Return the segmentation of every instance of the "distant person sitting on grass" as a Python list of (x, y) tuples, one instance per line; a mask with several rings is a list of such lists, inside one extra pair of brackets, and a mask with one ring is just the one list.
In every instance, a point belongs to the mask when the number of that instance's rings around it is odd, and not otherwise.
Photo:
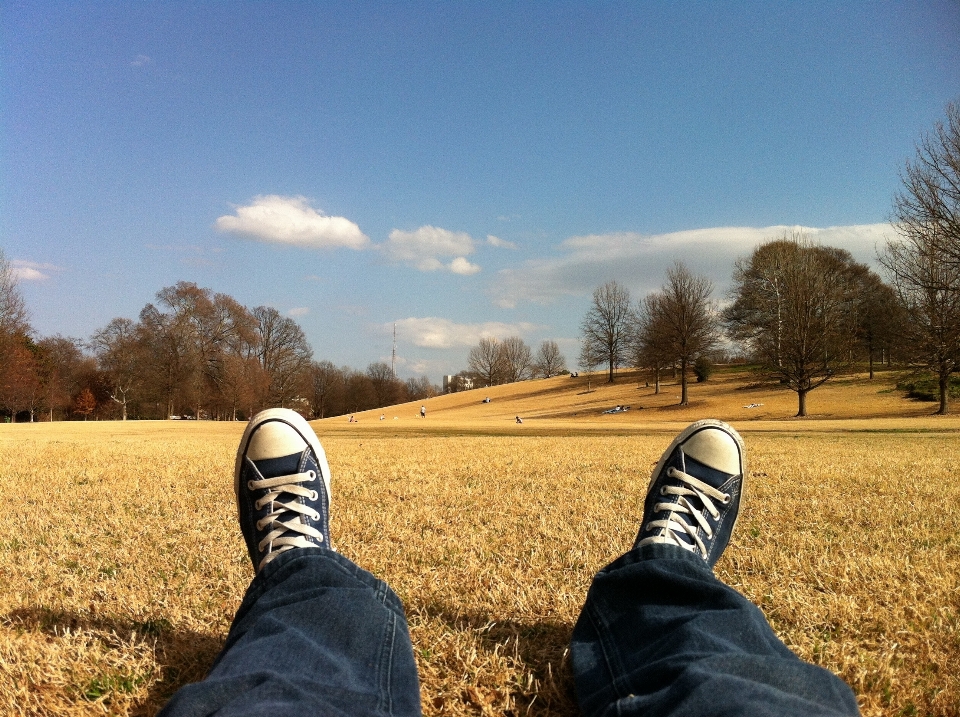
[(522, 424), (523, 422), (520, 416), (518, 414), (516, 417), (516, 423), (518, 424)]
[[(778, 715), (858, 715), (858, 706), (851, 689), (834, 674), (799, 659), (777, 637), (758, 608), (713, 575), (712, 568), (728, 544), (739, 511), (746, 469), (742, 439), (729, 425), (707, 419), (690, 425), (673, 441), (654, 468), (647, 491), (641, 528), (630, 550), (596, 574), (571, 638), (571, 662), (576, 696), (584, 715)], [(159, 714), (167, 716), (234, 715), (421, 715), (418, 676), (403, 606), (390, 587), (334, 550), (329, 540), (330, 472), (323, 449), (306, 420), (288, 409), (270, 409), (255, 416), (246, 427), (237, 453), (234, 482), (241, 529), (256, 574), (235, 617), (223, 649), (204, 680), (181, 688)]]

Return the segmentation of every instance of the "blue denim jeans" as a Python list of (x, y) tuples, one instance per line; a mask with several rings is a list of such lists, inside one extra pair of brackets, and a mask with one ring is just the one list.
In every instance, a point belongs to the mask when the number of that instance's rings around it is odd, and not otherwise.
[[(585, 715), (844, 715), (859, 714), (851, 689), (830, 672), (802, 661), (778, 640), (761, 612), (740, 594), (717, 580), (703, 559), (674, 546), (653, 545), (629, 552), (596, 574), (573, 634), (571, 651), (576, 695)], [(224, 648), (205, 680), (181, 688), (160, 714), (165, 716), (238, 715), (420, 715), (417, 671), (402, 606), (389, 587), (339, 554), (321, 550), (289, 550), (267, 565), (254, 579), (237, 614)]]
[(297, 549), (284, 552), (265, 566), (253, 580), (236, 615), (223, 649), (204, 680), (181, 688), (159, 714), (182, 717), (218, 716), (281, 717), (303, 717), (307, 715), (421, 715), (417, 672), (405, 616), (400, 600), (387, 585), (339, 554), (327, 549)]
[(601, 570), (595, 577), (572, 636), (571, 655), (578, 703), (586, 717), (597, 715), (767, 715), (780, 717), (794, 715), (858, 715), (858, 706), (852, 690), (832, 672), (802, 661), (778, 639), (760, 610), (737, 591), (718, 580), (703, 559), (676, 546), (655, 544), (631, 551)]

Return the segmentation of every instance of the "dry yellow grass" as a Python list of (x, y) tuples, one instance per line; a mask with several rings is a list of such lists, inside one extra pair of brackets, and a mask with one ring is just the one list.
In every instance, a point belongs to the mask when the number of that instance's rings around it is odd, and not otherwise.
[[(505, 395), (490, 393), (503, 416), (471, 415), (480, 400), (454, 396), (430, 400), (426, 422), (388, 409), (388, 422), (362, 415), (359, 425), (337, 419), (316, 423), (334, 474), (334, 540), (341, 552), (390, 582), (406, 604), (420, 671), (425, 714), (574, 714), (566, 654), (568, 638), (594, 571), (631, 545), (650, 468), (678, 426), (713, 412), (741, 401), (716, 389), (715, 405), (614, 416), (527, 420), (516, 427)], [(179, 685), (202, 677), (222, 642), (252, 572), (235, 524), (231, 469), (240, 424), (156, 423), (0, 426), (0, 475), (8, 497), (8, 512), (0, 527), (0, 714), (152, 714)], [(954, 474), (960, 458), (960, 419), (918, 417), (921, 410), (890, 393), (877, 394), (874, 420), (838, 420), (862, 387), (856, 383), (810, 409), (834, 416), (814, 421), (739, 421), (750, 455), (748, 502), (718, 574), (762, 607), (780, 636), (803, 657), (839, 672), (856, 690), (865, 714), (960, 714), (958, 598), (960, 490)], [(561, 414), (562, 392), (512, 400)], [(894, 413), (905, 406), (915, 415), (897, 420)], [(460, 421), (451, 405), (464, 400)]]

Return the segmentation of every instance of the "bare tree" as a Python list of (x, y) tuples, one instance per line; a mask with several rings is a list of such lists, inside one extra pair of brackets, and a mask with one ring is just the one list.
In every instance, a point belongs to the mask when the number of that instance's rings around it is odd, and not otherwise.
[(0, 248), (0, 336), (24, 335), (25, 336), (30, 334), (29, 318), (22, 295), (19, 290), (17, 277), (12, 266)]
[(90, 345), (96, 356), (101, 369), (106, 373), (111, 382), (110, 399), (121, 407), (122, 420), (128, 420), (128, 405), (135, 387), (141, 377), (142, 355), (142, 348), (139, 338), (137, 326), (132, 320), (124, 318), (114, 318), (103, 328), (95, 332), (91, 338)]
[(72, 405), (72, 398), (79, 390), (78, 380), (85, 362), (81, 347), (82, 343), (78, 340), (57, 335), (44, 338), (37, 342), (38, 369), (43, 392), (43, 402), (49, 413), (49, 420), (53, 422), (55, 409), (66, 410)]
[(404, 383), (406, 394), (406, 400), (411, 401), (415, 401), (436, 396), (438, 392), (437, 388), (430, 381), (428, 377), (424, 376), (417, 378), (409, 378)]
[(894, 199), (893, 220), (899, 234), (915, 247), (935, 245), (944, 258), (955, 263), (960, 262), (960, 100), (946, 105), (946, 122), (938, 121), (932, 133), (924, 136), (918, 146), (915, 159), (907, 162), (901, 175), (902, 187)]
[(533, 368), (535, 375), (544, 378), (550, 378), (561, 374), (567, 372), (566, 361), (555, 340), (545, 340), (540, 344), (533, 362)]
[(310, 371), (311, 379), (311, 405), (314, 416), (322, 419), (328, 415), (332, 396), (338, 390), (342, 393), (344, 381), (343, 373), (330, 361), (325, 360), (318, 362), (312, 362)]
[(855, 313), (856, 287), (853, 277), (855, 264), (847, 251), (813, 245), (800, 231), (757, 247), (748, 261), (738, 261), (733, 278), (732, 303), (723, 316), (732, 337), (745, 343), (773, 374), (798, 395), (798, 416), (806, 416), (806, 394), (831, 378), (848, 363), (856, 337)]
[(17, 413), (28, 411), (30, 423), (34, 421), (34, 409), (42, 393), (42, 388), (36, 359), (33, 351), (35, 347), (27, 337), (15, 336), (6, 340), (2, 363), (0, 361), (0, 407), (10, 412), (12, 421), (16, 422)]
[(503, 370), (503, 381), (507, 383), (521, 381), (530, 377), (533, 362), (531, 349), (520, 337), (514, 336), (503, 340), (499, 347), (501, 363)]
[(713, 285), (706, 277), (692, 274), (683, 264), (678, 262), (667, 271), (667, 280), (655, 299), (650, 302), (646, 309), (653, 314), (648, 319), (650, 329), (655, 332), (655, 340), (659, 342), (658, 351), (664, 352), (679, 364), (681, 387), (680, 405), (688, 405), (688, 369), (692, 367), (697, 357), (713, 349), (719, 339), (719, 323), (711, 298)]
[(661, 372), (675, 363), (675, 358), (665, 337), (668, 332), (668, 326), (665, 320), (665, 311), (660, 304), (662, 297), (660, 293), (650, 293), (639, 302), (634, 314), (635, 320), (629, 347), (628, 358), (631, 364), (639, 368), (645, 368), (654, 371), (655, 387), (655, 394), (659, 394), (661, 389)]
[(488, 386), (496, 385), (502, 382), (504, 372), (503, 359), (499, 340), (492, 338), (481, 338), (478, 344), (470, 350), (468, 357), (468, 367), (478, 378)]
[(629, 291), (615, 281), (611, 281), (594, 290), (591, 307), (581, 323), (582, 336), (580, 365), (584, 367), (593, 367), (603, 364), (608, 365), (608, 382), (614, 383), (614, 370), (621, 365), (626, 357), (628, 348), (630, 329), (632, 323)]
[(253, 309), (252, 313), (257, 322), (257, 327), (260, 338), (259, 347), (259, 355), (262, 367), (270, 375), (272, 399), (281, 406), (287, 401), (295, 396), (302, 387), (312, 355), (312, 351), (301, 328), (290, 318), (281, 316), (277, 310), (271, 307), (260, 306)]
[(901, 233), (901, 241), (889, 241), (879, 258), (891, 279), (908, 319), (902, 323), (903, 339), (902, 344), (910, 359), (929, 368), (937, 378), (939, 390), (939, 407), (937, 413), (943, 415), (949, 411), (949, 377), (957, 368), (960, 357), (960, 266), (951, 260), (935, 230), (925, 235), (911, 228)]
[(399, 382), (396, 378), (390, 365), (383, 362), (376, 362), (369, 365), (366, 369), (366, 373), (370, 380), (375, 398), (375, 403), (374, 407), (379, 408), (396, 403), (399, 391)]
[(882, 363), (884, 355), (888, 356), (898, 334), (902, 333), (902, 326), (904, 318), (901, 304), (894, 289), (882, 281), (880, 277), (864, 265), (857, 264), (852, 267), (854, 287), (854, 323), (857, 341), (867, 356), (869, 378), (874, 379), (874, 359), (879, 350)]

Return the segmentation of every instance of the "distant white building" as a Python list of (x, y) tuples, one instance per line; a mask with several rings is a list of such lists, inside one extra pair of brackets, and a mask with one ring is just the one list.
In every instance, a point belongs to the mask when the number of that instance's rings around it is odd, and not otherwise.
[(444, 375), (442, 378), (442, 389), (444, 393), (448, 393), (458, 391), (469, 390), (475, 388), (472, 377), (453, 375)]

